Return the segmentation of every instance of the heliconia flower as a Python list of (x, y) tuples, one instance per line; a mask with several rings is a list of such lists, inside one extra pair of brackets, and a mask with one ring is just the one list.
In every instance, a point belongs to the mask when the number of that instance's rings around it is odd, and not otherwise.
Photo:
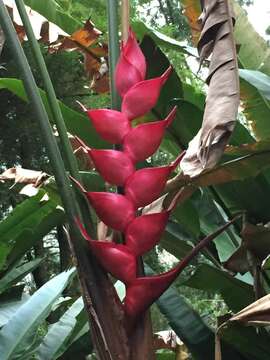
[(86, 192), (85, 194), (101, 220), (108, 226), (116, 230), (124, 232), (127, 226), (135, 217), (135, 208), (132, 202), (128, 198), (123, 195), (105, 192)]
[(128, 284), (134, 281), (136, 277), (137, 267), (136, 258), (133, 253), (129, 250), (127, 246), (106, 241), (100, 241), (90, 240), (89, 243), (92, 251), (98, 259), (104, 269), (116, 278), (120, 280), (126, 284)]
[(177, 265), (176, 267), (169, 271), (160, 275), (141, 277), (137, 278), (127, 287), (126, 296), (124, 300), (124, 308), (127, 318), (131, 321), (135, 319), (138, 319), (140, 315), (146, 311), (149, 306), (151, 306), (154, 301), (161, 296), (164, 291), (166, 290), (179, 274), (182, 269)]
[(131, 129), (130, 123), (126, 116), (122, 113), (118, 111), (114, 110), (102, 109), (98, 109), (96, 110), (92, 110), (86, 111), (94, 127), (100, 136), (105, 140), (113, 144), (121, 144), (125, 136)]
[(145, 114), (149, 112), (155, 105), (157, 101), (162, 87), (167, 80), (172, 70), (171, 66), (159, 77), (139, 82), (130, 88), (123, 98), (121, 112), (127, 116), (130, 121)]
[(145, 80), (146, 70), (146, 63), (145, 58), (140, 48), (133, 32), (130, 29), (128, 39), (126, 43), (122, 44), (120, 56), (119, 60), (116, 67), (115, 74), (116, 87), (120, 95), (123, 97), (128, 90), (134, 85), (139, 82)]
[(125, 241), (126, 245), (136, 256), (140, 256), (144, 254), (153, 248), (160, 240), (160, 238), (166, 226), (170, 213), (170, 211), (162, 211), (164, 212), (143, 215), (135, 218), (128, 226), (125, 235)]
[(177, 107), (174, 107), (170, 113), (165, 120), (154, 122), (152, 122), (136, 126), (136, 127), (130, 130), (124, 138), (123, 147), (125, 153), (131, 158), (134, 163), (144, 160), (155, 153), (159, 146), (162, 140), (166, 127), (168, 127), (174, 119), (176, 114)]
[(125, 185), (125, 194), (128, 199), (130, 199), (136, 208), (143, 207), (151, 203), (158, 198), (163, 190), (169, 175), (176, 167), (179, 163), (181, 158), (179, 157), (174, 163), (168, 166), (157, 167), (149, 168), (144, 168), (137, 171), (132, 175), (128, 179)]
[(113, 276), (127, 284), (133, 281), (136, 277), (136, 258), (133, 253), (129, 250), (127, 246), (121, 244), (117, 244), (107, 241), (93, 240), (89, 235), (78, 218), (76, 218), (75, 221), (82, 235), (87, 241), (90, 246), (91, 250), (98, 259), (98, 260), (105, 270), (113, 275)]
[(137, 268), (138, 258), (153, 248), (159, 241), (164, 231), (169, 217), (182, 193), (178, 191), (167, 208), (160, 212), (138, 216), (137, 212), (138, 208), (144, 207), (159, 198), (171, 173), (178, 165), (185, 153), (182, 153), (171, 165), (136, 170), (136, 163), (145, 160), (157, 150), (162, 140), (166, 129), (174, 119), (176, 112), (176, 107), (172, 110), (166, 119), (131, 127), (131, 121), (136, 118), (147, 113), (155, 106), (162, 87), (172, 71), (171, 67), (159, 77), (145, 81), (146, 65), (144, 56), (132, 31), (130, 31), (128, 41), (122, 46), (120, 58), (116, 70), (116, 84), (118, 91), (123, 98), (121, 111), (103, 109), (86, 111), (100, 137), (111, 143), (121, 145), (121, 150), (107, 150), (91, 149), (79, 139), (77, 139), (93, 161), (96, 168), (105, 180), (112, 185), (122, 186), (123, 194), (104, 192), (89, 192), (77, 181), (73, 179), (79, 188), (87, 197), (101, 221), (111, 228), (123, 232), (124, 244), (117, 244), (113, 242), (92, 240), (78, 220), (77, 222), (82, 234), (89, 244), (91, 250), (105, 270), (116, 278), (124, 282), (127, 291), (123, 306), (128, 324), (134, 324), (142, 314), (168, 287), (182, 269), (182, 263), (167, 273), (151, 277), (137, 277)]
[(88, 152), (92, 159), (96, 168), (102, 176), (106, 181), (113, 185), (122, 186), (124, 185), (129, 176), (135, 172), (135, 168), (129, 156), (124, 153), (120, 151), (114, 150), (96, 150), (88, 148)]

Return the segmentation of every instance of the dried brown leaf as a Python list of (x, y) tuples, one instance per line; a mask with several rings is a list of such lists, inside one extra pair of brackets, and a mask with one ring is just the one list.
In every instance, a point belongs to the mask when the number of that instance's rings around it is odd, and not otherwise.
[(98, 30), (90, 20), (87, 20), (83, 28), (78, 30), (70, 36), (70, 39), (84, 47), (88, 48), (89, 47), (96, 42), (99, 37), (102, 33), (102, 32)]
[(108, 237), (108, 226), (101, 221), (99, 221), (97, 225), (97, 239), (100, 240), (105, 241), (103, 240), (112, 241), (112, 238), (110, 237)]
[(156, 350), (161, 349), (167, 349), (174, 350), (178, 347), (177, 346), (183, 345), (183, 343), (180, 339), (175, 333), (174, 331), (168, 330), (164, 330), (166, 331), (161, 331), (154, 334), (154, 347)]
[(185, 175), (193, 176), (197, 176), (205, 170), (213, 168), (219, 160), (222, 154), (234, 127), (239, 104), (239, 87), (237, 61), (235, 46), (233, 36), (233, 26), (232, 15), (228, 0), (205, 0), (203, 11), (199, 19), (202, 25), (202, 29), (198, 45), (198, 50), (201, 62), (212, 53), (207, 81), (209, 88), (207, 96), (202, 126), (198, 133), (190, 143), (186, 154), (181, 163), (181, 167)]
[[(41, 41), (47, 43), (51, 43), (56, 41), (59, 36), (66, 36), (67, 34), (60, 28), (56, 25), (50, 22), (48, 22), (46, 18), (41, 15), (37, 12), (31, 9), (30, 7), (26, 6), (25, 8), (34, 32), (36, 38)], [(4, 0), (4, 4), (5, 4), (13, 20), (14, 26), (17, 32), (20, 42), (26, 40), (26, 35), (21, 19), (14, 1), (12, 0)]]
[[(88, 170), (88, 171), (94, 168), (94, 164), (84, 147), (83, 148), (77, 138), (72, 135), (68, 133), (68, 136), (74, 153), (79, 163), (79, 168), (82, 170)], [(55, 133), (56, 136), (59, 136), (57, 135), (59, 134)]]
[(84, 67), (87, 75), (91, 81), (90, 86), (96, 93), (105, 93), (109, 91), (109, 74), (107, 61), (108, 55), (108, 48), (107, 44), (101, 43), (98, 42), (99, 38), (102, 33), (98, 30), (90, 20), (88, 20), (82, 29), (80, 29), (68, 37), (64, 37), (53, 44), (52, 43), (49, 50), (51, 54), (62, 50), (71, 51), (80, 51), (84, 56)]
[(39, 186), (48, 176), (49, 175), (41, 171), (39, 171), (31, 170), (18, 167), (15, 167), (8, 169), (1, 174), (0, 177), (0, 181), (4, 181), (13, 180), (15, 184), (19, 183), (28, 184), (34, 184), (35, 187)]

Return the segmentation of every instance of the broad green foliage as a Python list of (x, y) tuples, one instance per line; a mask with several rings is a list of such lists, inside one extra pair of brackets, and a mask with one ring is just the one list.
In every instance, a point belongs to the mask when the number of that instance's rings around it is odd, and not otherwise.
[(42, 190), (35, 196), (26, 200), (15, 208), (15, 209), (10, 216), (0, 223), (0, 236), (1, 258), (0, 267), (1, 271), (5, 271), (11, 266), (15, 265), (35, 243), (48, 233), (59, 223), (63, 220), (64, 214), (62, 209), (59, 205), (59, 200), (58, 195), (52, 192), (47, 193), (46, 191)]
[(87, 317), (84, 308), (83, 300), (81, 297), (75, 301), (59, 320), (58, 322), (54, 324), (49, 328), (48, 332), (40, 345), (37, 350), (37, 358), (41, 360), (50, 360), (57, 359), (62, 353), (66, 351), (68, 347), (72, 344), (79, 332), (81, 336), (89, 331), (87, 324)]
[(241, 99), (242, 97), (244, 112), (245, 116), (252, 131), (257, 140), (265, 140), (270, 138), (270, 132), (268, 119), (270, 115), (270, 77), (267, 75), (259, 71), (254, 71), (250, 70), (240, 69)]
[(23, 357), (32, 347), (36, 348), (37, 344), (36, 332), (40, 324), (42, 324), (50, 312), (54, 303), (61, 294), (74, 275), (76, 269), (73, 269), (58, 275), (47, 283), (26, 301), (3, 327), (0, 331), (0, 346), (1, 356), (3, 360)]

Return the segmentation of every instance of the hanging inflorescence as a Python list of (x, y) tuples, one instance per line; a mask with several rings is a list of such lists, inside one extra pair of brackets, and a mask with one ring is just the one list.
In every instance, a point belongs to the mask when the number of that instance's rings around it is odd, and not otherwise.
[(144, 160), (155, 153), (160, 145), (166, 129), (175, 118), (176, 108), (172, 110), (165, 120), (142, 124), (132, 128), (131, 124), (133, 120), (147, 113), (155, 106), (162, 87), (171, 73), (171, 68), (167, 69), (160, 77), (145, 80), (146, 70), (146, 62), (143, 54), (132, 31), (130, 31), (129, 38), (122, 48), (115, 75), (117, 89), (122, 98), (122, 106), (120, 111), (106, 109), (90, 110), (87, 113), (99, 135), (111, 144), (121, 145), (121, 151), (115, 150), (103, 150), (91, 149), (85, 145), (83, 146), (93, 161), (97, 170), (105, 180), (109, 183), (123, 188), (123, 194), (119, 194), (107, 192), (88, 192), (81, 188), (99, 217), (107, 226), (124, 234), (125, 244), (117, 244), (113, 242), (92, 240), (80, 225), (81, 230), (84, 236), (88, 241), (92, 251), (104, 268), (116, 278), (122, 281), (126, 286), (126, 295), (123, 304), (126, 317), (132, 323), (165, 291), (179, 273), (179, 267), (160, 275), (143, 277), (138, 277), (138, 258), (153, 248), (159, 242), (168, 220), (169, 216), (177, 201), (173, 201), (169, 208), (160, 212), (142, 215), (138, 216), (138, 209), (144, 207), (159, 198), (164, 189), (168, 177), (181, 161), (182, 154), (171, 164), (167, 166), (146, 168), (136, 170), (136, 163)]

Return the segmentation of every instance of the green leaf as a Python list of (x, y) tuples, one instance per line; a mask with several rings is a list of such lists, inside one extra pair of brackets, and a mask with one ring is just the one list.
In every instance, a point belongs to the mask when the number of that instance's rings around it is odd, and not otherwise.
[(132, 28), (136, 34), (137, 38), (140, 40), (142, 40), (144, 36), (149, 36), (156, 44), (168, 49), (173, 49), (186, 53), (190, 55), (197, 56), (197, 53), (195, 49), (191, 47), (164, 34), (152, 28), (144, 22), (136, 20), (132, 22)]
[(30, 297), (29, 295), (25, 294), (20, 294), (20, 298), (19, 299), (15, 299), (3, 301), (1, 299), (0, 304), (0, 328), (7, 323), (23, 304), (27, 302)]
[[(78, 136), (89, 145), (97, 148), (101, 148), (108, 147), (108, 144), (100, 139), (90, 121), (87, 116), (72, 109), (68, 107), (63, 103), (59, 101), (60, 108), (68, 131), (72, 134)], [(27, 101), (27, 98), (22, 81), (17, 79), (11, 78), (0, 78), (0, 89), (7, 89), (20, 98), (25, 101)], [(48, 102), (47, 98), (44, 91), (40, 89), (40, 93), (44, 104), (49, 116), (51, 122), (53, 123), (53, 119)]]
[[(214, 349), (215, 337), (212, 329), (209, 328), (199, 315), (185, 300), (176, 290), (174, 287), (170, 287), (157, 301), (156, 303), (159, 309), (168, 321), (171, 327), (182, 341), (183, 341), (196, 360), (214, 360)], [(242, 358), (232, 349), (225, 345), (224, 360), (241, 360)], [(147, 266), (147, 273), (152, 274), (152, 270)]]
[(43, 259), (35, 258), (37, 259), (35, 259), (17, 267), (15, 267), (8, 271), (0, 280), (0, 293), (2, 293), (25, 277), (28, 273), (32, 272), (35, 268), (39, 266)]
[(200, 233), (200, 222), (199, 215), (191, 200), (187, 198), (187, 200), (180, 204), (176, 207), (173, 213), (173, 216), (176, 220), (186, 231), (190, 233), (193, 237), (198, 238), (198, 237)]
[(43, 16), (49, 21), (57, 25), (62, 29), (69, 34), (71, 34), (82, 27), (83, 27), (83, 24), (69, 15), (63, 12), (60, 6), (53, 0), (39, 1), (41, 0), (24, 0), (25, 4), (27, 5), (37, 12)]
[(44, 285), (32, 295), (28, 301), (20, 307), (18, 311), (14, 314), (7, 324), (0, 330), (0, 347), (1, 359), (4, 360), (12, 359), (17, 354), (21, 352), (31, 344), (35, 333), (37, 329), (47, 317), (54, 303), (71, 280), (75, 274), (75, 268), (58, 275)]
[[(255, 136), (257, 140), (264, 140), (270, 138), (269, 122), (270, 112), (270, 100), (265, 97), (265, 93), (267, 96), (267, 88), (265, 78), (269, 80), (268, 76), (257, 71), (245, 70), (240, 70), (241, 79), (240, 83), (241, 89), (241, 96), (243, 111)], [(270, 82), (268, 85), (268, 97), (270, 94)]]
[(233, 0), (234, 8), (237, 21), (236, 21), (234, 33), (235, 38), (236, 42), (239, 47), (238, 57), (242, 66), (247, 69), (258, 70), (270, 76), (270, 49), (267, 43), (256, 31), (249, 21), (246, 13), (245, 9), (238, 4), (236, 0)]
[(177, 292), (173, 287), (170, 287), (156, 302), (161, 312), (166, 318), (168, 320), (171, 327), (179, 337), (186, 345), (197, 360), (213, 359), (214, 355), (214, 335), (212, 331), (204, 322), (201, 318), (198, 313), (195, 312), (190, 305), (188, 305), (184, 298), (180, 295)]
[(197, 268), (195, 272), (188, 280), (184, 282), (184, 285), (194, 288), (208, 291), (219, 292), (222, 296), (224, 300), (229, 307), (232, 311), (237, 312), (248, 305), (254, 301), (254, 296), (253, 291), (253, 287), (244, 282), (235, 278), (226, 272), (206, 264), (202, 264)]
[(256, 88), (263, 96), (269, 100), (270, 100), (270, 77), (260, 71), (252, 70), (239, 69), (239, 74), (241, 78), (248, 82)]
[[(223, 210), (213, 199), (211, 191), (207, 189), (204, 189), (196, 193), (197, 196), (193, 196), (193, 200), (196, 205), (197, 212), (200, 214), (200, 220), (201, 228), (202, 232), (206, 235), (212, 233), (225, 224), (228, 220), (227, 216), (225, 215)], [(238, 236), (235, 232), (233, 227), (230, 227), (217, 237), (214, 241), (218, 254), (220, 262), (226, 261), (236, 249), (239, 244), (240, 244), (240, 240)]]
[(37, 195), (24, 201), (14, 209), (8, 217), (0, 223), (0, 247), (5, 246), (5, 257), (1, 259), (0, 268), (5, 270), (10, 266), (18, 261), (33, 245), (37, 241), (47, 234), (54, 227), (63, 220), (64, 216), (63, 210), (59, 205), (59, 196), (52, 192), (49, 193), (42, 189), (41, 189)]
[(165, 352), (160, 352), (156, 353), (156, 360), (175, 360), (175, 354), (176, 353), (167, 351)]
[(247, 359), (252, 360), (267, 360), (270, 358), (269, 339), (269, 335), (265, 330), (261, 330), (259, 334), (255, 328), (247, 327), (235, 324), (233, 324), (222, 331), (222, 338), (236, 349), (246, 356)]
[(162, 238), (160, 245), (167, 251), (179, 259), (181, 259), (192, 250), (192, 246), (189, 243), (195, 242), (194, 238), (192, 238), (189, 234), (182, 230), (182, 227), (178, 224), (174, 222), (170, 221), (166, 226), (166, 230)]
[(74, 330), (78, 322), (78, 318), (83, 311), (84, 313), (84, 305), (82, 297), (81, 297), (76, 300), (64, 314), (59, 321), (52, 325), (51, 326), (39, 347), (36, 354), (38, 359), (43, 360), (52, 360), (56, 359), (68, 349), (69, 345), (71, 345), (70, 339), (72, 334), (74, 339), (77, 334), (86, 323), (87, 325), (87, 318), (85, 315), (83, 318), (83, 322), (77, 330), (75, 335)]
[(105, 187), (105, 183), (104, 180), (98, 172), (92, 171), (87, 172), (85, 171), (81, 171), (80, 174), (82, 178), (83, 183), (85, 187), (88, 191), (106, 191)]

